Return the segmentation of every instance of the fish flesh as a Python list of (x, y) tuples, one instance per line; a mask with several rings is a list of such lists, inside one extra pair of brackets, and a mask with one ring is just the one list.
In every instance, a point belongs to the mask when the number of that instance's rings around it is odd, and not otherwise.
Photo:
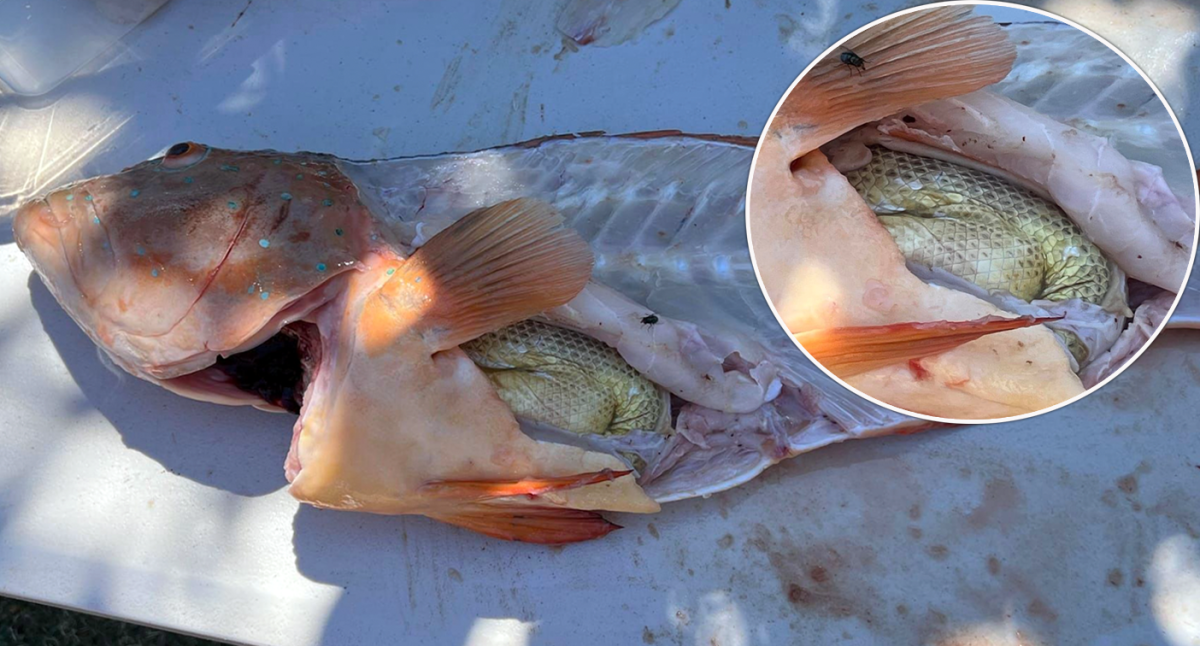
[[(837, 386), (808, 363), (776, 325), (756, 285), (744, 243), (743, 176), (753, 150), (746, 141), (650, 132), (637, 136), (558, 137), (481, 152), (362, 162), (309, 153), (239, 152), (186, 143), (120, 173), (70, 184), (23, 206), (14, 221), (15, 238), (55, 297), (115, 364), (144, 379), (198, 400), (299, 413), (285, 467), (292, 495), (313, 505), (370, 512), (421, 514), (498, 537), (561, 543), (600, 536), (615, 528), (596, 511), (652, 512), (662, 502), (720, 491), (789, 456), (846, 439), (920, 428), (926, 424), (869, 404)], [(583, 392), (594, 404), (579, 412), (554, 402), (583, 403)], [(539, 388), (549, 385), (570, 396), (555, 400)]]
[[(1016, 51), (1000, 28), (960, 7), (918, 11), (891, 20), (855, 36), (845, 45), (874, 64), (867, 75), (848, 70), (834, 53), (813, 67), (782, 101), (759, 149), (749, 196), (750, 240), (764, 286), (783, 323), (799, 338), (832, 327), (915, 321), (956, 325), (983, 317), (1036, 316), (1046, 325), (991, 335), (935, 356), (889, 365), (850, 376), (846, 382), (872, 397), (920, 413), (950, 419), (1004, 418), (1040, 410), (1082, 394), (1086, 385), (1075, 372), (1113, 347), (1129, 313), (1124, 306), (1126, 259), (1134, 259), (1131, 276), (1179, 288), (1179, 240), (1195, 228), (1157, 169), (1129, 161), (1093, 136), (1075, 131), (983, 89), (1008, 76)], [(930, 201), (918, 193), (950, 172), (961, 178), (980, 170), (989, 176), (976, 182), (1027, 199), (1040, 198), (1063, 210), (1073, 227), (1056, 218), (1056, 236), (1006, 235), (1007, 253), (1041, 261), (1043, 283), (1055, 243), (1070, 260), (1064, 270), (1086, 270), (1088, 289), (1058, 300), (1035, 283), (1036, 264), (983, 279), (978, 254), (967, 260), (913, 248), (914, 237), (935, 248), (937, 236), (982, 235), (977, 217), (964, 232), (961, 214), (952, 223), (939, 218), (932, 232), (929, 219), (879, 217), (870, 206), (889, 212), (903, 191), (899, 161), (931, 171), (925, 178), (905, 177), (917, 190), (915, 202)], [(943, 213), (962, 208), (962, 187), (941, 186), (950, 203), (935, 208)], [(861, 172), (873, 163), (896, 167), (867, 182)], [(882, 182), (893, 189), (889, 195), (869, 192)], [(1048, 328), (1053, 328), (1071, 346), (1068, 352)], [(1061, 244), (1065, 240), (1090, 241), (1092, 245)], [(918, 163), (896, 153), (931, 159)], [(1118, 223), (1123, 209), (1136, 215)]]
[[(785, 327), (797, 335), (837, 327), (925, 321), (951, 323), (1009, 316), (1005, 311), (969, 294), (930, 284), (911, 273), (894, 240), (842, 173), (822, 154), (820, 147), (862, 124), (883, 118), (906, 106), (978, 89), (1005, 77), (1015, 55), (1012, 45), (988, 18), (969, 16), (969, 9), (950, 7), (905, 14), (858, 35), (846, 45), (873, 65), (861, 76), (832, 57), (817, 63), (781, 103), (759, 146), (748, 195), (749, 241), (765, 290)], [(1042, 325), (990, 335), (934, 356), (896, 363), (847, 377), (844, 381), (872, 397), (921, 413), (951, 419), (1007, 417), (1051, 406), (1083, 391), (1054, 335)]]

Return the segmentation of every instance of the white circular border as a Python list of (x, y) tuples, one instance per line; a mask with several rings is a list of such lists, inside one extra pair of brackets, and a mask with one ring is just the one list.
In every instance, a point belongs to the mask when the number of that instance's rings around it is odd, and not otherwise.
[[(788, 87), (772, 111), (761, 133), (752, 159), (747, 183), (745, 217), (748, 248), (753, 269), (761, 291), (779, 326), (812, 363), (837, 383), (852, 393), (886, 409), (911, 417), (939, 423), (962, 425), (995, 424), (1018, 421), (1052, 412), (1076, 402), (1098, 391), (1135, 363), (1160, 335), (1173, 315), (1187, 287), (1197, 255), (1197, 246), (1200, 242), (1200, 184), (1191, 150), (1177, 116), (1159, 89), (1138, 65), (1108, 41), (1082, 25), (1042, 9), (996, 0), (947, 0), (904, 9), (879, 18), (851, 32), (826, 49), (807, 66)], [(1098, 384), (1069, 399), (1038, 411), (1002, 418), (966, 419), (945, 418), (913, 412), (882, 401), (859, 390), (834, 374), (806, 350), (787, 326), (767, 292), (756, 260), (751, 230), (751, 200), (753, 181), (762, 143), (780, 109), (796, 87), (816, 64), (841, 47), (843, 43), (864, 31), (899, 16), (938, 7), (961, 6), (995, 6), (1021, 10), (1045, 16), (1068, 25), (1094, 38), (1115, 53), (1140, 75), (1166, 109), (1175, 126), (1189, 161), (1198, 220), (1194, 224), (1192, 252), (1185, 278), (1164, 320), (1151, 334), (1145, 344), (1121, 367)]]

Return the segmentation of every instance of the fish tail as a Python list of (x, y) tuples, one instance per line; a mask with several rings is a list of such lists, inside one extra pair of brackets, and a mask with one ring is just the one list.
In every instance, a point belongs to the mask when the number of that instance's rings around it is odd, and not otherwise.
[(530, 199), (517, 199), (474, 211), (436, 235), (397, 269), (396, 274), (384, 287), (381, 293), (397, 307), (413, 309), (429, 308), (420, 314), (430, 329), (438, 330), (437, 350), (447, 349), (565, 303), (577, 295), (591, 277), (593, 258), (590, 248), (574, 231), (564, 227), (562, 218), (546, 203)]
[(1026, 316), (1011, 318), (989, 316), (969, 321), (939, 321), (831, 328), (796, 334), (795, 338), (812, 357), (836, 375), (843, 378), (885, 366), (942, 353), (989, 334), (1032, 326), (1057, 319), (1062, 317), (1036, 317)]
[(846, 41), (845, 47), (863, 60), (865, 70), (840, 60), (843, 52), (835, 51), (817, 63), (787, 96), (772, 124), (772, 132), (780, 136), (793, 159), (807, 153), (859, 125), (886, 117), (908, 106), (971, 92), (1002, 80), (1010, 71), (1017, 52), (1002, 29), (985, 16), (971, 16), (970, 6), (950, 6), (912, 12), (876, 25)]

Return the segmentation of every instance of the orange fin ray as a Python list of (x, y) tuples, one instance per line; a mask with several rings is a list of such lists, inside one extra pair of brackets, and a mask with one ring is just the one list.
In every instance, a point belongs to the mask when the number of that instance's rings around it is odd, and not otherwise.
[(1009, 73), (1017, 53), (1004, 31), (985, 16), (970, 16), (970, 7), (950, 6), (908, 13), (875, 26), (848, 40), (844, 47), (863, 59), (865, 70), (840, 61), (845, 50), (835, 51), (815, 65), (781, 105), (771, 130), (782, 137), (787, 153), (794, 160), (857, 126), (886, 117), (909, 106), (972, 92), (1002, 80)]
[(437, 331), (436, 349), (443, 350), (563, 304), (578, 295), (592, 275), (593, 256), (590, 247), (574, 231), (563, 226), (563, 219), (550, 205), (534, 199), (518, 199), (475, 210), (437, 234), (398, 268), (395, 275), (381, 290), (384, 296), (402, 308), (419, 309), (429, 328)]
[(431, 518), (499, 539), (551, 545), (578, 542), (600, 538), (622, 527), (605, 519), (598, 512), (547, 506), (507, 505), (468, 504), (425, 514)]
[(1026, 316), (1011, 318), (989, 316), (969, 321), (939, 321), (831, 328), (796, 334), (795, 338), (816, 360), (839, 377), (847, 377), (888, 365), (941, 353), (990, 334), (1027, 327), (1055, 320), (1062, 317), (1036, 317)]
[(423, 493), (439, 497), (449, 498), (467, 502), (480, 502), (497, 498), (517, 496), (527, 496), (534, 497), (550, 492), (567, 490), (614, 480), (633, 473), (629, 470), (619, 471), (606, 469), (599, 471), (560, 477), (542, 478), (528, 478), (516, 481), (484, 480), (460, 480), (432, 481), (422, 487)]

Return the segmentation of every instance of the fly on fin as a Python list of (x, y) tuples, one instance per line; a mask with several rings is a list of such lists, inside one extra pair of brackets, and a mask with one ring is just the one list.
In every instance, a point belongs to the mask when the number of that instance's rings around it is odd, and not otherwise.
[(429, 517), (499, 539), (551, 545), (579, 542), (599, 538), (621, 527), (605, 519), (597, 512), (558, 507), (519, 505), (468, 504), (441, 511), (425, 513)]
[(903, 361), (925, 357), (948, 351), (963, 344), (993, 333), (1022, 328), (1056, 320), (1062, 317), (1035, 317), (1027, 316), (1012, 318), (990, 316), (968, 321), (940, 321), (834, 328), (815, 330), (795, 335), (796, 340), (822, 365), (839, 377), (844, 378)]
[(772, 123), (772, 132), (782, 138), (787, 152), (794, 160), (859, 125), (880, 119), (904, 108), (937, 99), (964, 94), (998, 82), (1008, 75), (1017, 53), (1005, 33), (986, 16), (970, 16), (971, 7), (949, 6), (909, 13), (876, 25), (843, 43), (859, 59), (871, 62), (869, 70), (862, 71), (846, 65), (836, 52), (817, 63), (787, 96)]
[(382, 296), (396, 305), (415, 309), (440, 336), (435, 341), (436, 349), (444, 350), (563, 304), (575, 297), (590, 280), (593, 260), (590, 248), (574, 231), (564, 227), (562, 219), (547, 203), (530, 199), (517, 199), (474, 211), (441, 232), (413, 254), (381, 290)]

